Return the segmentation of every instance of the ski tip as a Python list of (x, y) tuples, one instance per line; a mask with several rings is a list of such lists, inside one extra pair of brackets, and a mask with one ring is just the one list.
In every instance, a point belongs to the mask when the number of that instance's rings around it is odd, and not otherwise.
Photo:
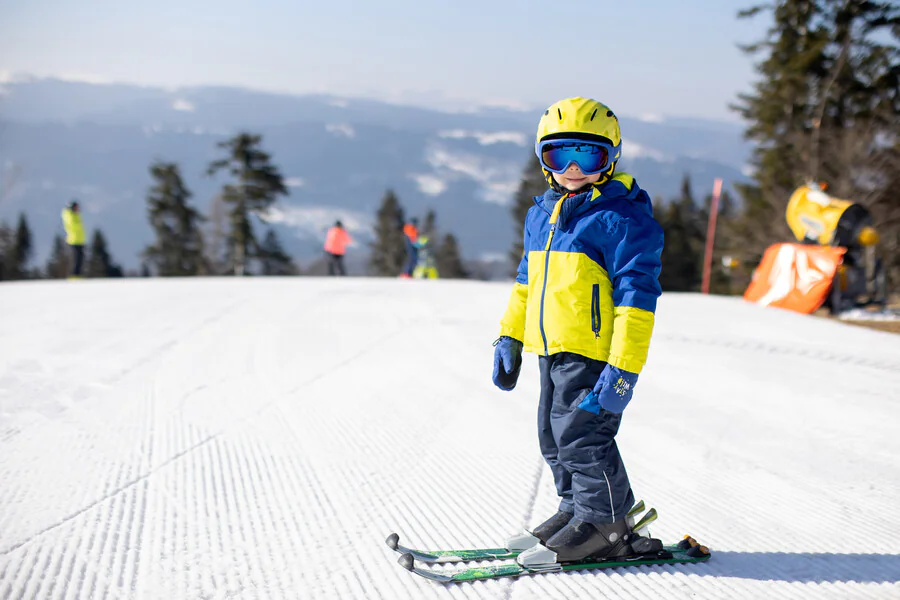
[(403, 553), (398, 560), (398, 563), (405, 569), (409, 571), (414, 571), (414, 559), (411, 553)]
[(393, 550), (397, 550), (399, 543), (399, 535), (396, 533), (391, 533), (385, 540), (387, 545)]
[(698, 558), (709, 557), (711, 553), (707, 547), (702, 545), (698, 545), (690, 548), (685, 553), (690, 557), (694, 558)]
[(700, 544), (696, 539), (689, 535), (685, 535), (683, 539), (677, 544), (678, 548), (686, 552), (687, 555), (693, 558), (700, 558), (709, 557), (711, 553), (708, 547)]

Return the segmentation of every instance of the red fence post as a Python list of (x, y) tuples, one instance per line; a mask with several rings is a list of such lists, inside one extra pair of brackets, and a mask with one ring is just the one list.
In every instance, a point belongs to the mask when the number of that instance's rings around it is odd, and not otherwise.
[(716, 221), (720, 196), (723, 182), (721, 178), (714, 179), (714, 186), (711, 203), (706, 240), (702, 285), (702, 293), (709, 294), (711, 271), (711, 266), (714, 244)]

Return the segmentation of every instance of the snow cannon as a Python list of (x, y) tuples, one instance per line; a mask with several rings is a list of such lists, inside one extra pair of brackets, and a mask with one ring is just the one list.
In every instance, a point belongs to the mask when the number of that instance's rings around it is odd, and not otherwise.
[(809, 314), (826, 304), (833, 314), (852, 308), (875, 304), (885, 306), (887, 299), (886, 279), (881, 258), (875, 255), (879, 236), (873, 226), (871, 213), (861, 204), (827, 195), (825, 184), (810, 182), (796, 189), (789, 199), (786, 210), (786, 220), (798, 243), (773, 244), (766, 251), (744, 295), (745, 299), (759, 304), (775, 306)]
[(879, 242), (879, 237), (872, 225), (872, 218), (868, 209), (851, 201), (834, 198), (825, 192), (822, 185), (812, 183), (799, 187), (790, 197), (786, 211), (786, 220), (799, 243), (838, 246), (848, 248), (873, 246)]

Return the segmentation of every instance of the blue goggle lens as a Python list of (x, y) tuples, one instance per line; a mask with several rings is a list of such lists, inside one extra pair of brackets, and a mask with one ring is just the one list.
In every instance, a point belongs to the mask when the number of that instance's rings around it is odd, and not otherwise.
[(607, 170), (609, 166), (609, 150), (603, 145), (585, 142), (574, 141), (556, 143), (548, 142), (541, 145), (541, 165), (551, 172), (562, 173), (568, 168), (570, 164), (575, 163), (585, 175), (593, 175)]

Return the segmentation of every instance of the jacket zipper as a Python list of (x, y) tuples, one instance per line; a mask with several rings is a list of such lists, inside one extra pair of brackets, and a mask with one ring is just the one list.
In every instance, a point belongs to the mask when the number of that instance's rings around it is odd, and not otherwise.
[(600, 337), (601, 322), (600, 299), (600, 286), (596, 282), (592, 287), (591, 311), (592, 329), (596, 338)]
[(539, 319), (541, 335), (543, 340), (545, 356), (549, 354), (548, 343), (544, 326), (544, 305), (549, 272), (549, 266), (550, 246), (555, 230), (555, 223), (551, 225), (545, 251), (545, 261), (544, 278), (541, 297), (540, 312), (540, 319)]
[(550, 246), (556, 229), (556, 222), (564, 200), (571, 194), (565, 194), (558, 200), (550, 217), (550, 229), (545, 249), (544, 279), (542, 289), (540, 305), (539, 327), (544, 346), (544, 356), (549, 355), (548, 343), (546, 333), (544, 327), (544, 312), (545, 300), (549, 271)]

